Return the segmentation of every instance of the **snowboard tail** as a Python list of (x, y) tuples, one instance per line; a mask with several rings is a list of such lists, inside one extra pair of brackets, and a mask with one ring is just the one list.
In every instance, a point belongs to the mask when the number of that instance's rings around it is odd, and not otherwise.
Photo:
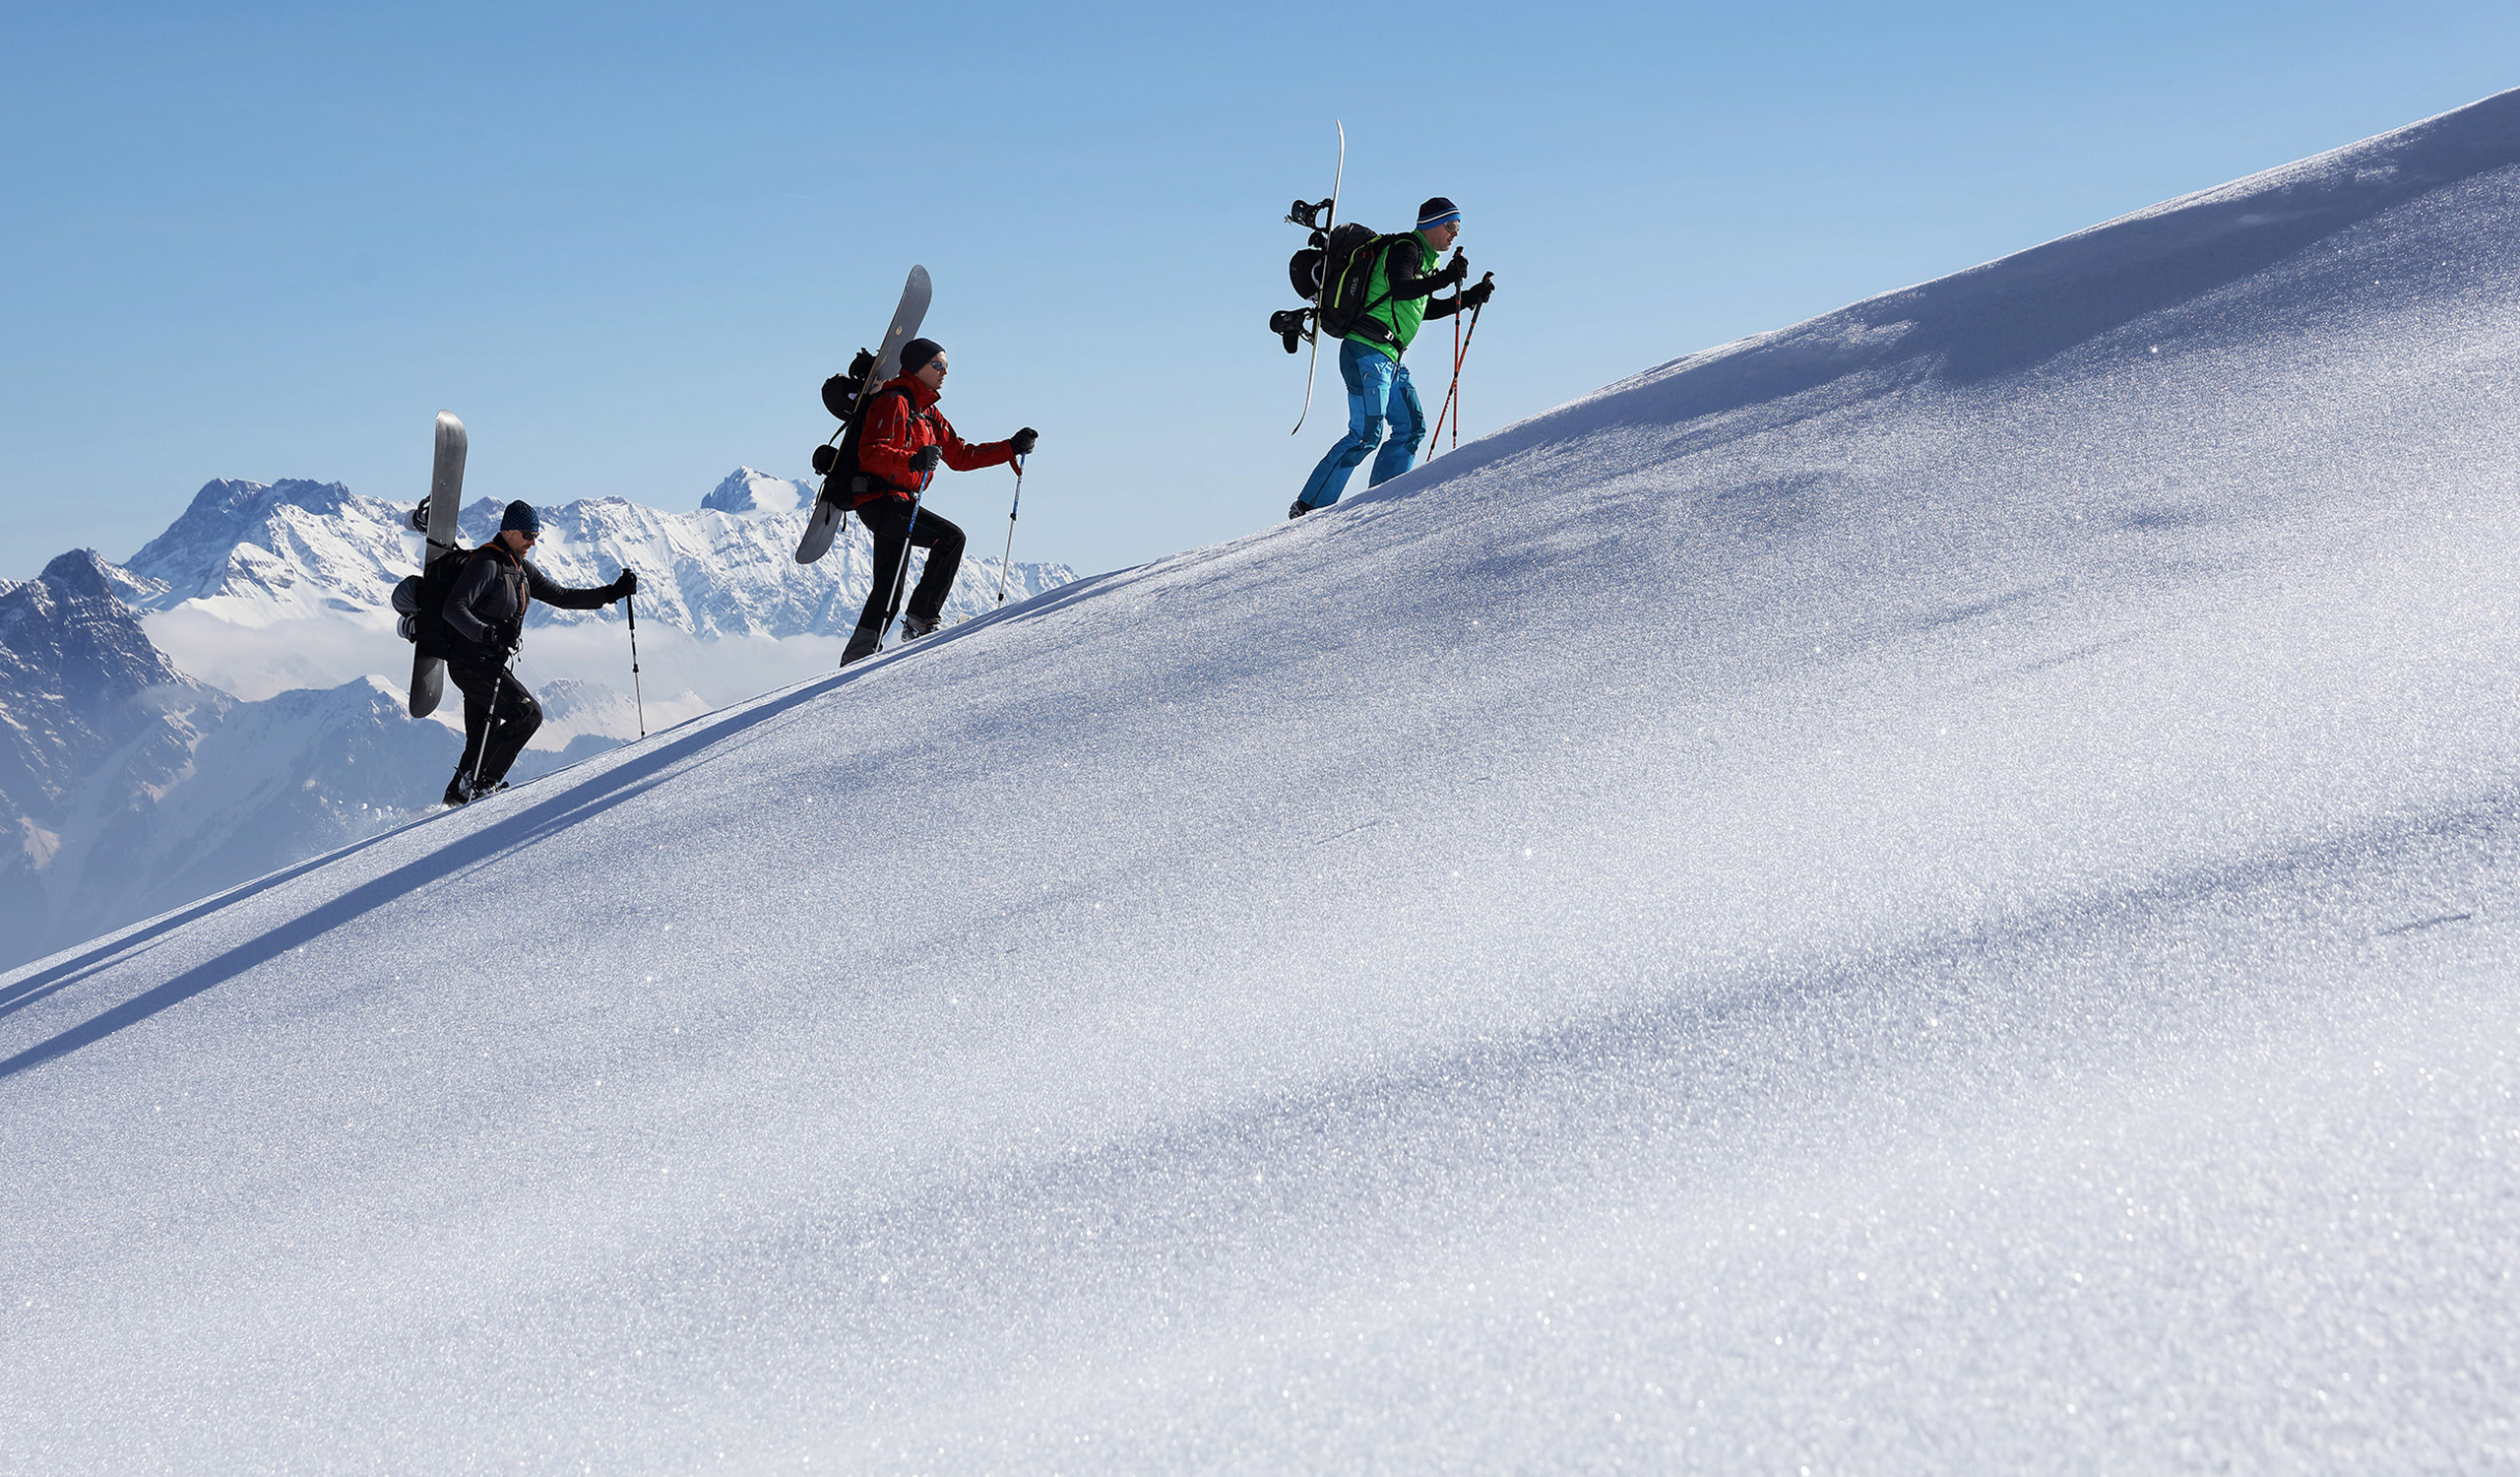
[(409, 691), (409, 710), (414, 718), (426, 717), (435, 711), (443, 697), (446, 664), (442, 659), (415, 652), (413, 670)]
[(848, 516), (848, 511), (827, 497), (816, 497), (794, 556), (796, 563), (813, 564), (829, 551)]

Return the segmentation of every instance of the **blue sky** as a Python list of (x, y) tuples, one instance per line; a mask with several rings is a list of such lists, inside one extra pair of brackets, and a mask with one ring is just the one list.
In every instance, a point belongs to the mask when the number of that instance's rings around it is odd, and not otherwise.
[[(1016, 555), (1109, 569), (1274, 522), (1336, 429), (1338, 405), (1291, 439), (1303, 372), (1265, 332), (1297, 232), (1280, 220), (1292, 198), (1325, 193), (1345, 119), (1350, 215), (1395, 226), (1430, 192), (1461, 202), (1472, 264), (1499, 281), (1464, 381), (1467, 433), (1477, 435), (1658, 361), (1972, 265), (2148, 204), (2392, 128), (2520, 83), (2520, 6), (2465, 4), (1468, 5), (1352, 9), (1118, 5), (351, 7), (0, 4), (0, 577), (25, 577), (73, 546), (127, 558), (212, 478), (344, 480), (356, 491), (410, 499), (425, 487), (432, 415), (453, 408), (472, 428), (471, 493), (551, 502), (603, 493), (686, 509), (738, 463), (795, 477), (829, 428), (816, 386), (881, 328), (908, 265), (923, 261), (939, 285), (927, 330), (954, 353), (946, 411), (974, 440), (1040, 427)], [(994, 549), (1012, 481), (998, 471), (941, 480), (937, 504)], [(1344, 15), (1354, 54), (1326, 55), (1324, 28)], [(1441, 394), (1435, 351), (1414, 360)]]

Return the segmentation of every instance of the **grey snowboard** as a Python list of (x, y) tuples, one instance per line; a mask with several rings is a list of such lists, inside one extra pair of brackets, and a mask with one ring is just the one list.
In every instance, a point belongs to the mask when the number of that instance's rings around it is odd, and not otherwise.
[[(918, 332), (932, 295), (932, 280), (923, 265), (911, 268), (898, 307), (886, 332), (874, 365), (858, 389), (857, 403), (862, 406), (868, 393), (897, 375), (904, 345)], [(848, 514), (848, 509), (828, 494), (835, 490), (830, 480), (825, 480), (825, 494), (814, 503), (794, 556), (799, 564), (811, 564), (827, 553)]]
[[(436, 417), (433, 469), (428, 498), (424, 569), (442, 558), (457, 556), (463, 479), (469, 441), (464, 425), (454, 414), (441, 411)], [(443, 659), (415, 651), (413, 672), (409, 693), (409, 709), (413, 717), (425, 717), (434, 712), (442, 699), (446, 667)]]

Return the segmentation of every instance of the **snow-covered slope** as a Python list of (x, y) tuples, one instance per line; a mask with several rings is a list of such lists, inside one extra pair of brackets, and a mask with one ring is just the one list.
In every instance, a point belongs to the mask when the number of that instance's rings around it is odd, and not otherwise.
[(592, 1467), (600, 1470), (2484, 1470), (2520, 1445), (2520, 739), (2508, 720), (2520, 660), (2520, 94), (1623, 383), (1310, 519), (1047, 594), (927, 644), (701, 719), (545, 781), (0, 979), (0, 1344), (11, 1354), (0, 1448), (25, 1469)]

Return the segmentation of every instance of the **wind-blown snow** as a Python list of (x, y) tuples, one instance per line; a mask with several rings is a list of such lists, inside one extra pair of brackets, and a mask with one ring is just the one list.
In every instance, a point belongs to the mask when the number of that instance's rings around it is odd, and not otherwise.
[(26, 1471), (221, 1467), (973, 1470), (2378, 1470), (2489, 1468), (2520, 1445), (2520, 1145), (2515, 662), (2520, 660), (2520, 93), (2394, 135), (1637, 377), (1297, 524), (1094, 579), (0, 979), (0, 1332), (12, 1371), (0, 1450)]

